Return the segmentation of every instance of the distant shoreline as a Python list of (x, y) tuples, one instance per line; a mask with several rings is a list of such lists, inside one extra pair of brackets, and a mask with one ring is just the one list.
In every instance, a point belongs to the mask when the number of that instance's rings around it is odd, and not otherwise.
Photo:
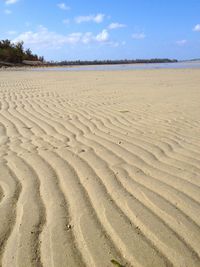
[(2, 61), (0, 61), (0, 68), (8, 68), (17, 67), (21, 68), (26, 67), (31, 67), (35, 68), (42, 67), (68, 67), (89, 66), (94, 66), (115, 65), (132, 65), (151, 64), (172, 63), (176, 63), (179, 61), (175, 59), (171, 60), (172, 59), (158, 59), (154, 58), (156, 59), (146, 59), (126, 60), (105, 60), (101, 61), (96, 60), (92, 61), (79, 61), (81, 60), (75, 61), (69, 61), (51, 62), (47, 62), (45, 63), (37, 61), (29, 61), (31, 60), (21, 63), (14, 63)]
[(30, 62), (25, 64), (23, 63), (19, 64), (7, 62), (4, 62), (0, 61), (0, 70), (9, 70), (14, 69), (12, 70), (35, 69), (41, 69), (48, 68), (46, 69), (53, 68), (81, 68), (94, 67), (115, 66), (139, 66), (146, 65), (173, 64), (199, 64), (200, 60), (199, 59), (195, 60), (180, 60), (182, 61), (174, 60), (167, 60), (161, 60), (157, 62), (156, 62), (149, 60), (140, 60), (127, 61), (121, 60), (123, 61), (106, 61), (108, 62), (100, 61), (87, 61), (81, 62), (71, 61), (61, 64), (63, 63), (46, 63)]
[(20, 66), (12, 67), (0, 68), (0, 71), (59, 71), (92, 71), (121, 71), (142, 70), (149, 70), (170, 69), (200, 69), (200, 62), (178, 62), (176, 63), (151, 63), (129, 64), (116, 64), (110, 65), (112, 64), (96, 65), (73, 65), (75, 66), (64, 65), (54, 66), (56, 65), (51, 66), (47, 65), (33, 66)]

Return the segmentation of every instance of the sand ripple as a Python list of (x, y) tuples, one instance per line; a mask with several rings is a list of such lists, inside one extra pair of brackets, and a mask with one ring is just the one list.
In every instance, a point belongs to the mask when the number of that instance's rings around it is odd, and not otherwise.
[(196, 267), (200, 266), (200, 125), (199, 117), (200, 111), (199, 101), (200, 97), (200, 70), (157, 70), (153, 71), (64, 73), (2, 72), (0, 78), (0, 266), (5, 267), (15, 266), (19, 267), (40, 266), (52, 267), (77, 266), (115, 266), (139, 266), (150, 267), (163, 266)]

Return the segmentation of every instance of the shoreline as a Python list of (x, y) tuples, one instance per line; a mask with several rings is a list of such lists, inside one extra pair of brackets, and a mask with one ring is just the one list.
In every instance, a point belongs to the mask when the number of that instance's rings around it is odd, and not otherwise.
[(10, 67), (4, 67), (0, 68), (0, 71), (118, 71), (139, 70), (149, 70), (172, 69), (200, 69), (200, 62), (182, 62), (174, 63), (176, 62), (172, 63), (147, 63), (125, 64), (118, 64), (92, 65), (64, 66), (66, 65), (60, 66), (32, 66)]

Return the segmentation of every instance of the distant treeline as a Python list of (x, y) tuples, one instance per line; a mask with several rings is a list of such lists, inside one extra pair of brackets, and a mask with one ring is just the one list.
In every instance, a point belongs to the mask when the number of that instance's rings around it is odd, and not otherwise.
[(70, 66), (85, 65), (101, 65), (125, 64), (135, 64), (154, 63), (171, 63), (176, 62), (178, 61), (174, 59), (170, 60), (172, 59), (163, 58), (165, 59), (154, 58), (156, 59), (138, 59), (130, 60), (126, 59), (122, 60), (103, 60), (85, 61), (78, 60), (76, 61), (68, 61), (52, 62), (48, 62), (48, 65), (52, 65), (61, 66), (66, 65)]
[[(69, 66), (92, 65), (125, 64), (131, 64), (154, 63), (168, 63), (177, 62), (177, 60), (173, 59), (172, 60), (167, 58), (162, 59), (158, 58), (150, 59), (135, 59), (130, 60), (126, 59), (120, 60), (96, 60), (90, 61), (86, 60), (68, 61), (67, 60), (58, 62), (50, 61), (52, 62), (45, 62), (44, 64), (44, 58), (32, 53), (33, 52), (29, 49), (24, 50), (23, 44), (25, 43), (21, 42), (13, 43), (9, 40), (1, 40), (0, 43), (0, 65), (3, 65), (3, 63), (7, 64), (16, 65), (20, 64), (37, 65), (40, 63), (43, 63), (43, 65), (50, 66), (65, 66), (65, 65)], [(35, 62), (36, 64), (33, 63)]]
[(29, 49), (27, 49), (25, 50), (23, 46), (23, 42), (12, 43), (10, 40), (1, 40), (0, 43), (0, 61), (8, 63), (21, 64), (24, 62), (22, 61), (39, 61), (43, 62), (44, 60), (44, 58), (32, 53), (33, 52)]

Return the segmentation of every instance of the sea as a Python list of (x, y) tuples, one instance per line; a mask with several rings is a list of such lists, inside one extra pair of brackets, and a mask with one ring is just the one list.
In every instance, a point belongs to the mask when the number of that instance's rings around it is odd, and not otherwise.
[(141, 70), (162, 69), (199, 69), (200, 67), (200, 61), (196, 62), (186, 62), (166, 63), (158, 63), (138, 64), (126, 64), (106, 65), (98, 65), (80, 66), (76, 66), (56, 67), (47, 67), (31, 68), (32, 71), (113, 71), (117, 71), (122, 70), (120, 71), (131, 70)]

